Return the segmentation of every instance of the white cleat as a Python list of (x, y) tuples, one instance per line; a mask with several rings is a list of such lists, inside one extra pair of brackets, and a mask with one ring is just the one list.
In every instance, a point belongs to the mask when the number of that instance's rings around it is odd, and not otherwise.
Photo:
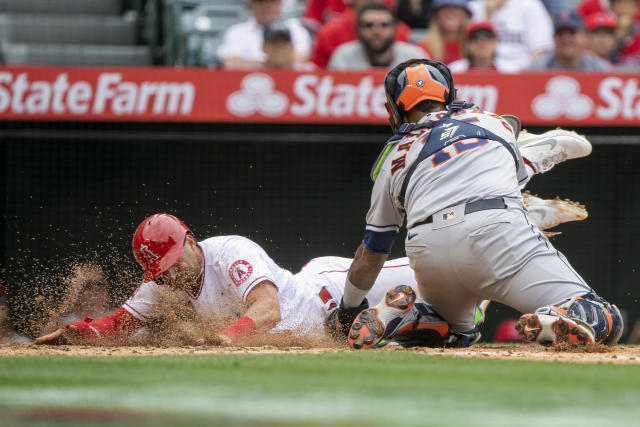
[(525, 191), (522, 195), (524, 204), (529, 212), (529, 217), (534, 224), (541, 230), (547, 230), (565, 222), (585, 220), (588, 216), (588, 212), (584, 206), (576, 202), (571, 201), (567, 199), (564, 200), (557, 198), (550, 200), (542, 199), (533, 195)]
[(555, 129), (538, 135), (522, 131), (517, 140), (522, 156), (532, 164), (536, 173), (543, 173), (552, 169), (555, 165), (567, 160), (589, 156), (592, 150), (592, 145), (586, 138), (572, 131), (568, 131), (561, 129)]

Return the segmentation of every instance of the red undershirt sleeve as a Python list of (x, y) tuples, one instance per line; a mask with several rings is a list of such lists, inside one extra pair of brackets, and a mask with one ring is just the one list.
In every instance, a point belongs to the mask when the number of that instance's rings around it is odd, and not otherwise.
[(71, 325), (77, 327), (80, 335), (94, 337), (92, 338), (112, 337), (119, 334), (133, 332), (144, 326), (146, 323), (136, 318), (123, 308), (121, 307), (114, 313), (101, 319), (94, 321), (90, 318), (87, 318), (83, 321), (75, 322), (64, 326), (68, 329)]

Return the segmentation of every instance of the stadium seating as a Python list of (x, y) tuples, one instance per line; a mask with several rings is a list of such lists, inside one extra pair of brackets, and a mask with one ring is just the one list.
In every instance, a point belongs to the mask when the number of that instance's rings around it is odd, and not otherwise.
[(3, 61), (10, 64), (96, 65), (150, 65), (152, 60), (150, 47), (137, 45), (139, 41), (139, 14), (134, 10), (122, 11), (122, 0), (0, 0), (0, 42)]
[(163, 33), (165, 52), (165, 63), (184, 66), (216, 66), (220, 64), (216, 54), (217, 48), (221, 43), (225, 32), (230, 26), (247, 19), (250, 15), (244, 2), (225, 0), (164, 0)]

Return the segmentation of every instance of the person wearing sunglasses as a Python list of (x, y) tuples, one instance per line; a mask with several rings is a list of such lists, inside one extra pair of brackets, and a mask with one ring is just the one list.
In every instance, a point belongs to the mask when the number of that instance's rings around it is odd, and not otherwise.
[(367, 69), (373, 67), (388, 67), (414, 57), (427, 57), (426, 52), (414, 45), (396, 40), (397, 30), (397, 20), (394, 14), (385, 4), (377, 3), (371, 3), (361, 9), (357, 17), (357, 30), (358, 40), (344, 43), (335, 50), (329, 62), (328, 68), (335, 70), (352, 70)]

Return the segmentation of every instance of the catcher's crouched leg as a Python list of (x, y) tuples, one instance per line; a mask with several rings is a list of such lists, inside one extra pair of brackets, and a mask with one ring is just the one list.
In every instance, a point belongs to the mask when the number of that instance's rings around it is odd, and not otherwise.
[(613, 345), (617, 344), (623, 332), (623, 322), (621, 314), (617, 307), (592, 292), (582, 297), (578, 297), (574, 298), (567, 303), (566, 310), (567, 317), (574, 319), (580, 320), (590, 326), (594, 332), (596, 342), (600, 342), (607, 345)]
[(623, 332), (623, 320), (618, 308), (600, 297), (593, 291), (585, 295), (573, 298), (558, 306), (547, 306), (539, 308), (534, 315), (526, 314), (522, 316), (516, 328), (525, 342), (535, 341), (543, 344), (566, 341), (573, 343), (602, 343), (608, 345), (613, 345), (617, 344)]
[(467, 347), (478, 342), (481, 336), (479, 331), (484, 323), (484, 308), (476, 308), (473, 330), (461, 334), (453, 332), (449, 324), (427, 303), (423, 302), (417, 302), (413, 305), (417, 310), (417, 317), (410, 327), (405, 327), (389, 339), (405, 347)]

